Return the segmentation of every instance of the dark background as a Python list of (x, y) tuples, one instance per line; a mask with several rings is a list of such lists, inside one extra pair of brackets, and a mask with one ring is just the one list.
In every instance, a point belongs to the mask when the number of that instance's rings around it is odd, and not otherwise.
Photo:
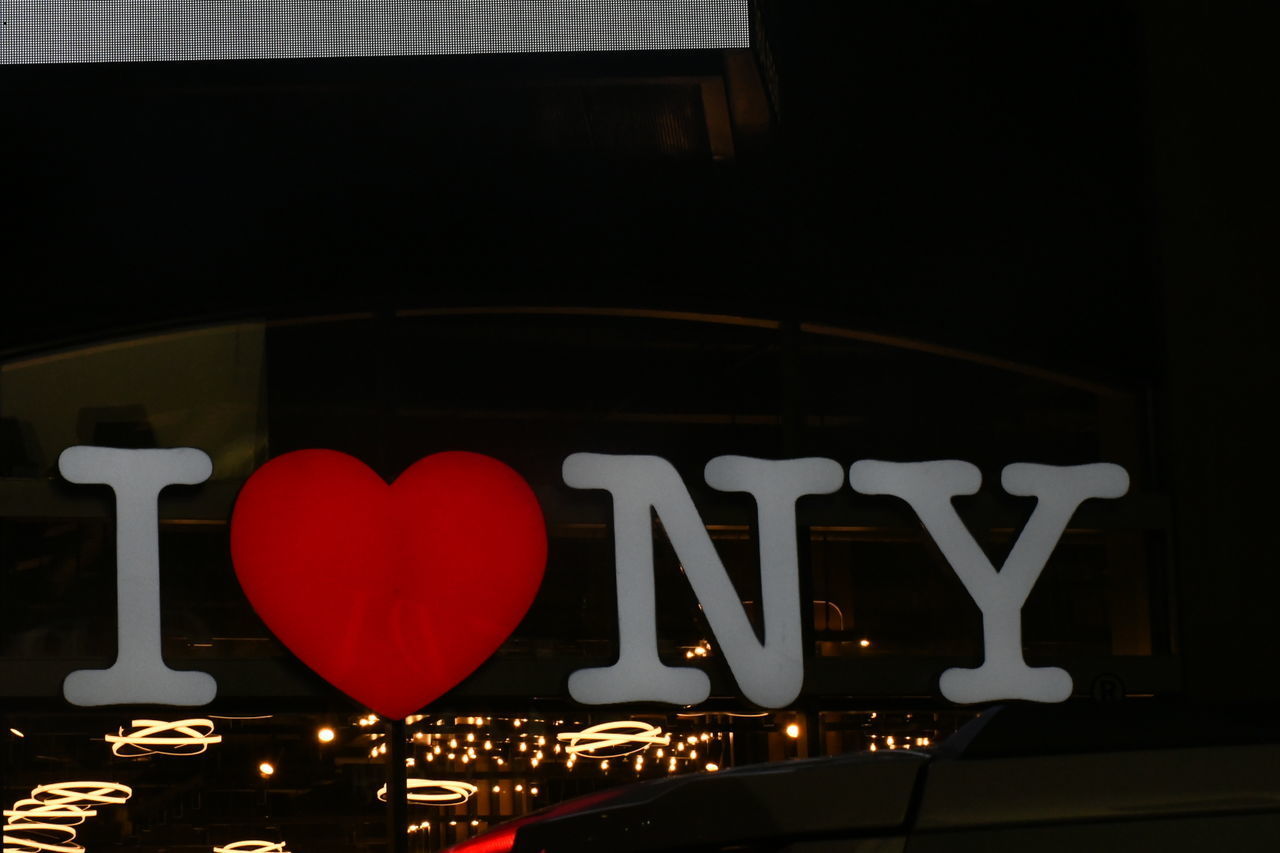
[(895, 3), (766, 3), (763, 24), (777, 70), (776, 125), (767, 150), (718, 164), (687, 151), (646, 151), (590, 127), (584, 144), (554, 98), (526, 96), (532, 81), (674, 75), (718, 66), (716, 55), (633, 54), (5, 69), (17, 134), (10, 142), (13, 251), (28, 286), (45, 289), (50, 310), (6, 321), (6, 337), (38, 325), (65, 329), (68, 311), (127, 320), (268, 306), (468, 304), (491, 301), (699, 308), (839, 321), (1117, 374), (1150, 366), (1159, 328), (1153, 290), (1148, 58), (1142, 13), (1129, 4)]

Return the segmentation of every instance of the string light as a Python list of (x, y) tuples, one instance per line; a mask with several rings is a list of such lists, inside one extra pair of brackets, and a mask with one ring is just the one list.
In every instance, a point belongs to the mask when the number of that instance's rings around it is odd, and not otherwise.
[(571, 755), (583, 755), (594, 758), (620, 757), (640, 751), (651, 745), (668, 746), (671, 736), (663, 734), (659, 727), (637, 721), (625, 720), (598, 724), (576, 732), (557, 733), (557, 740), (567, 741), (566, 751)]
[(274, 765), (269, 762), (263, 761), (258, 766), (258, 773), (264, 778), (270, 777), (275, 771)]
[[(407, 778), (406, 783), (406, 796), (409, 803), (445, 806), (466, 803), (478, 790), (477, 786), (466, 782), (453, 780), (437, 780), (418, 778)], [(378, 799), (383, 802), (387, 802), (387, 786), (383, 785), (377, 792)]]
[(685, 653), (686, 659), (692, 659), (696, 657), (700, 658), (705, 657), (711, 652), (711, 644), (705, 639), (699, 641), (698, 645), (688, 648)]
[[(329, 743), (335, 740), (336, 736), (336, 733), (334, 729), (328, 726), (320, 728), (317, 732), (317, 739), (323, 743)], [(420, 736), (421, 732), (417, 734)]]
[(131, 722), (132, 729), (127, 735), (123, 727), (119, 728), (117, 734), (107, 734), (104, 739), (111, 745), (114, 756), (127, 758), (140, 757), (156, 754), (179, 756), (197, 755), (206, 751), (209, 745), (221, 743), (222, 736), (213, 734), (214, 728), (213, 720), (201, 718), (169, 722), (156, 720), (136, 719)]
[(273, 842), (262, 840), (244, 840), (234, 842), (221, 846), (212, 847), (213, 853), (288, 853), (283, 842)]
[(785, 731), (786, 735), (791, 738), (794, 739), (798, 738), (800, 734), (800, 729), (799, 725), (795, 723), (792, 723), (786, 726)]

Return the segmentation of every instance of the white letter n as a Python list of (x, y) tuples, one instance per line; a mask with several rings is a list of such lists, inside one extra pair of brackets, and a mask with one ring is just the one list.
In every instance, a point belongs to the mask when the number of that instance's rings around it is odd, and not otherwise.
[(715, 457), (705, 466), (706, 483), (721, 491), (749, 492), (757, 501), (764, 638), (760, 643), (682, 479), (671, 464), (660, 457), (577, 453), (563, 461), (563, 478), (573, 488), (609, 490), (613, 499), (616, 583), (619, 631), (619, 660), (613, 666), (575, 671), (567, 685), (574, 700), (586, 704), (656, 701), (688, 706), (706, 700), (710, 691), (709, 677), (697, 668), (664, 666), (657, 653), (651, 508), (656, 511), (738, 685), (747, 699), (763, 707), (782, 707), (795, 699), (804, 680), (794, 503), (803, 495), (833, 493), (843, 484), (843, 470), (835, 460), (816, 458), (774, 461), (735, 456)]

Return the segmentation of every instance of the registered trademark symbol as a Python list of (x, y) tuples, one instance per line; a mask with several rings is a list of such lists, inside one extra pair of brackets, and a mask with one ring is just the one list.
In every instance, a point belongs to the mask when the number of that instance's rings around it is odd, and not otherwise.
[(1102, 674), (1095, 678), (1092, 684), (1091, 691), (1092, 698), (1098, 703), (1113, 703), (1121, 701), (1125, 695), (1123, 682), (1118, 675), (1110, 674)]

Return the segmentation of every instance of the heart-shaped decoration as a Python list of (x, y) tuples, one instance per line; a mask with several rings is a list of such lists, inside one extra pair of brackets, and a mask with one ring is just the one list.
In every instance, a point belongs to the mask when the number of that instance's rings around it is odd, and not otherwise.
[(547, 537), (540, 505), (526, 481), (507, 465), (491, 457), (467, 452), (440, 452), (417, 461), (390, 485), (359, 460), (337, 451), (314, 449), (287, 453), (268, 462), (248, 479), (237, 500), (231, 520), (231, 552), (237, 576), (252, 605), (276, 636), (301, 660), (341, 691), (386, 718), (402, 719), (449, 690), (477, 669), (515, 629), (537, 594), (546, 563)]

